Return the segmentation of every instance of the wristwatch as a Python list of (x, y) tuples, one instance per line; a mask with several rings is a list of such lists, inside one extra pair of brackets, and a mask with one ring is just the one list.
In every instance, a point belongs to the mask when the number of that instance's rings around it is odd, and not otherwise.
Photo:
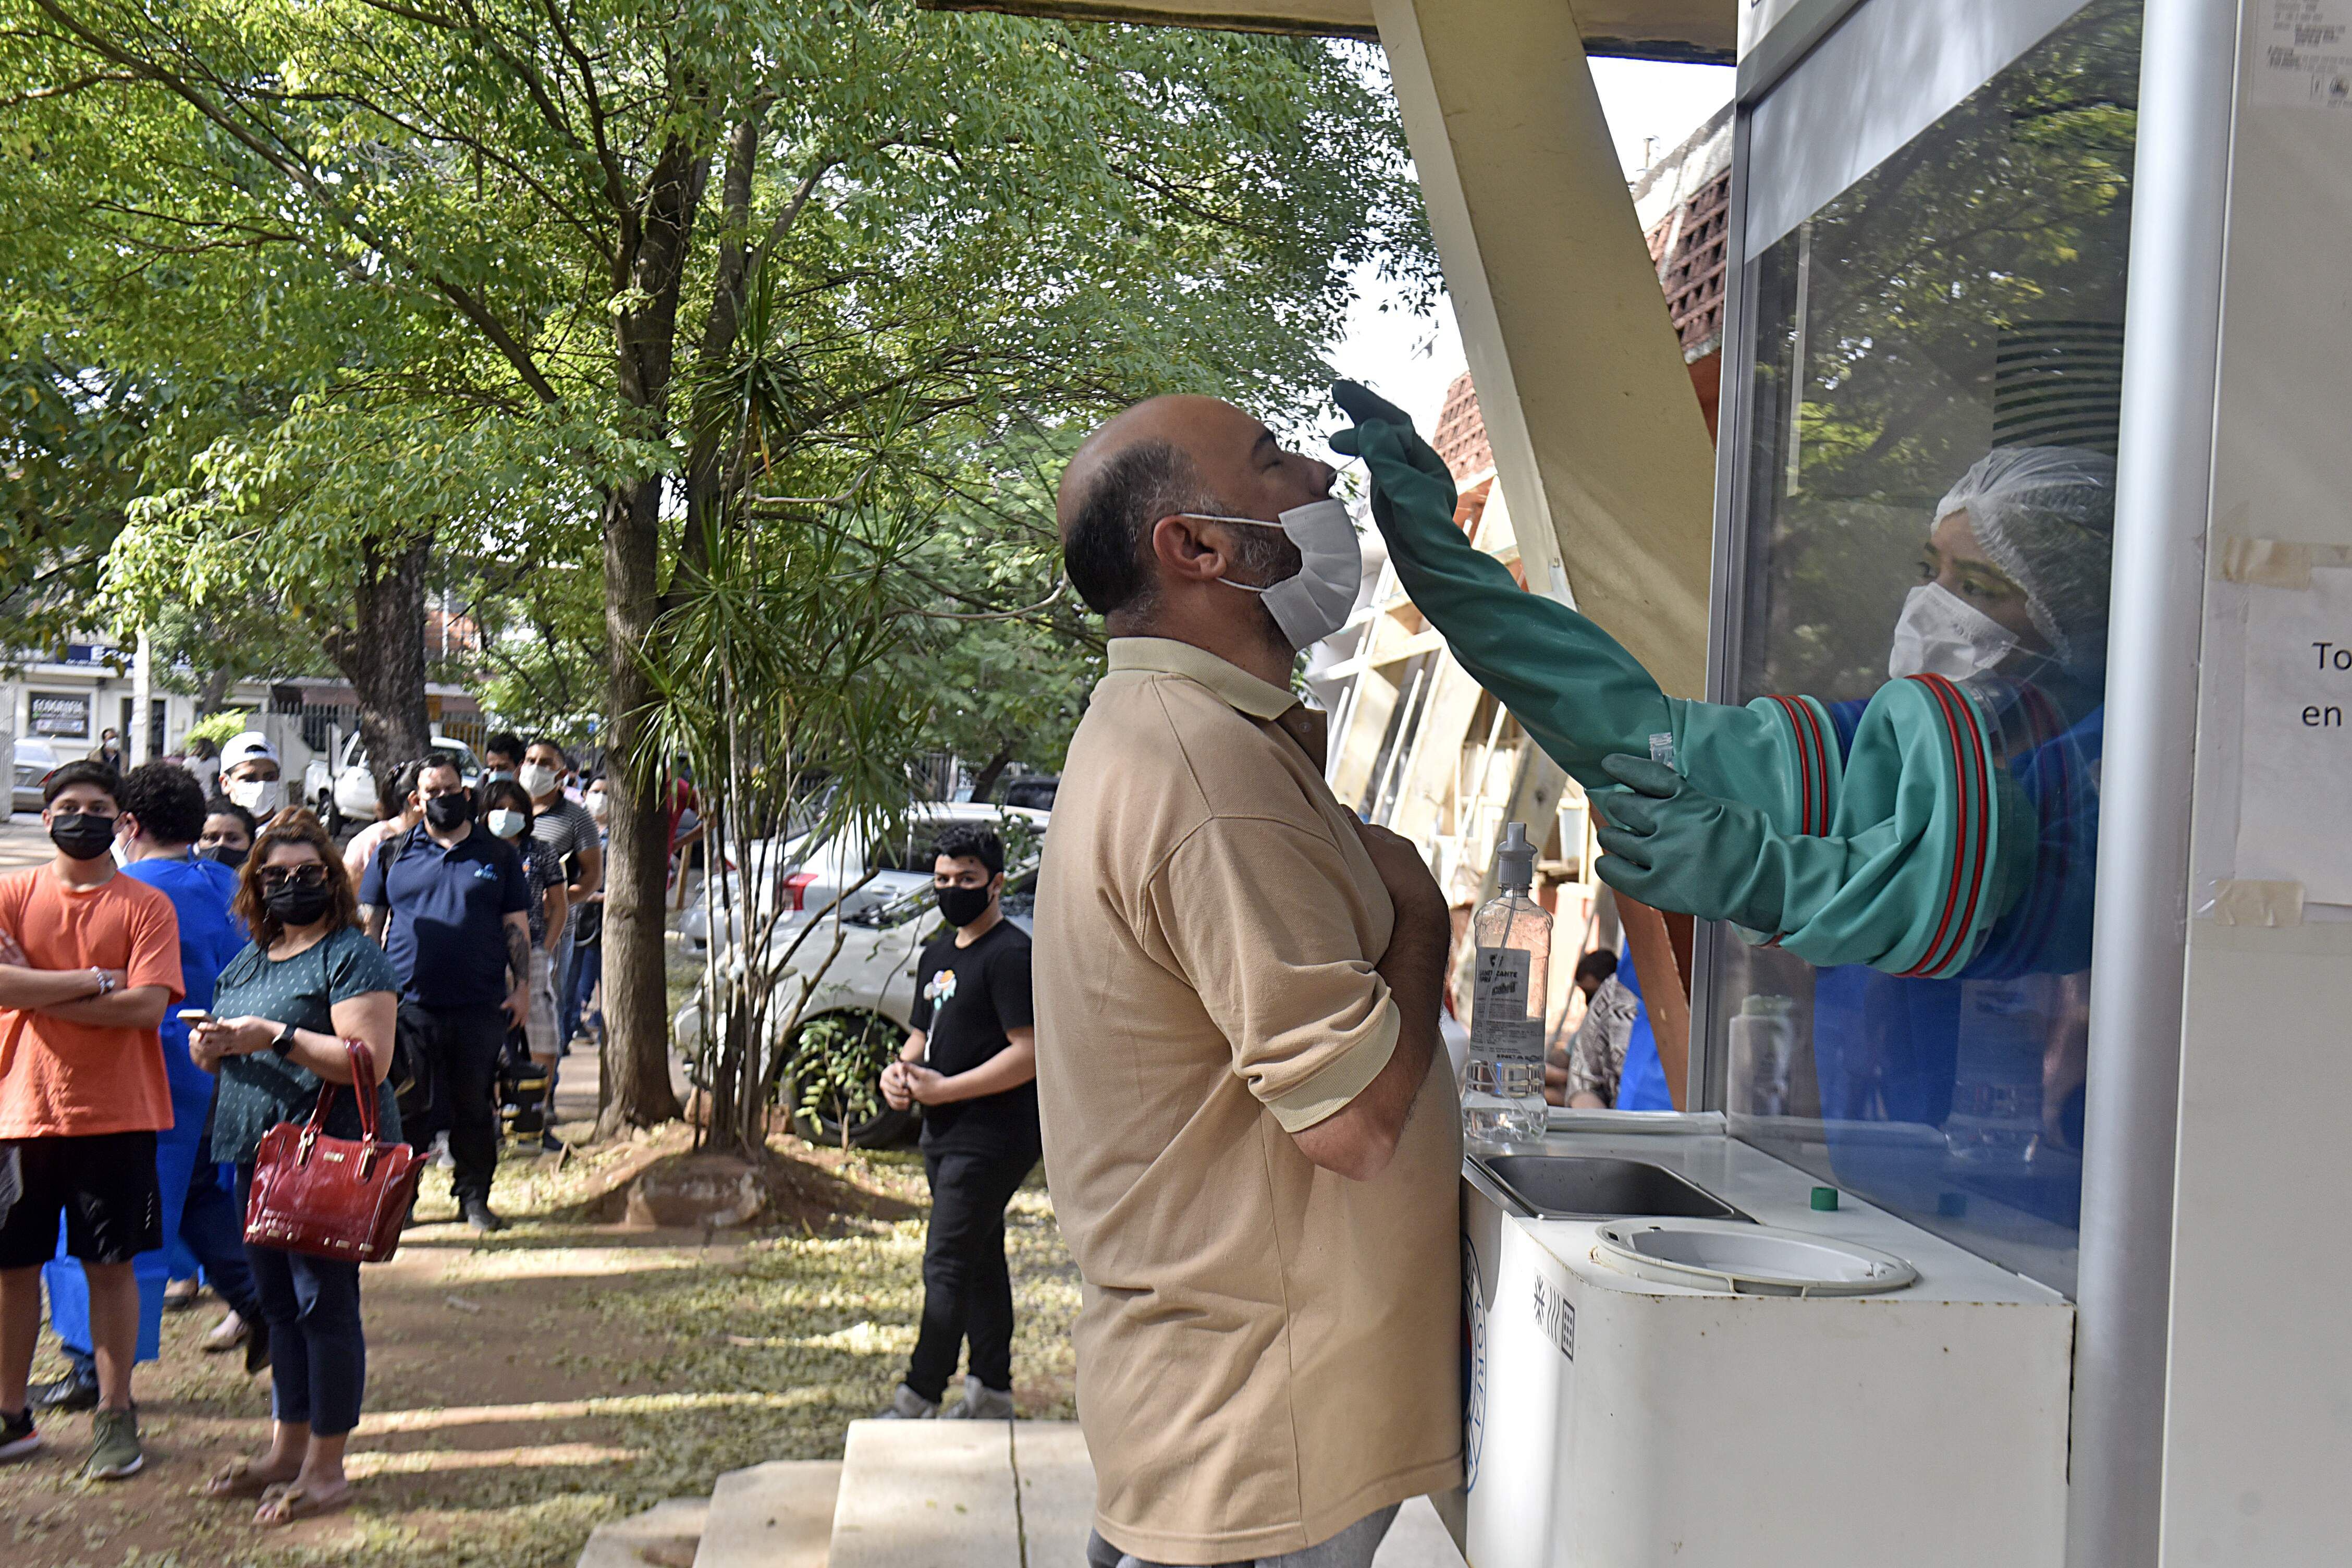
[(92, 966), (90, 973), (96, 977), (98, 984), (97, 997), (103, 997), (112, 994), (117, 987), (116, 983), (111, 974), (101, 967)]
[(270, 1046), (270, 1049), (282, 1059), (288, 1058), (296, 1042), (296, 1026), (290, 1023), (284, 1024)]

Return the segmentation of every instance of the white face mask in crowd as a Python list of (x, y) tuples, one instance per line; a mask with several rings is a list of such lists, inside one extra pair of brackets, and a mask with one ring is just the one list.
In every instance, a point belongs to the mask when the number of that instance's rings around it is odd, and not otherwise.
[(1328, 498), (1281, 512), (1279, 522), (1213, 514), (1189, 514), (1202, 519), (1263, 528), (1279, 528), (1299, 550), (1303, 563), (1298, 573), (1265, 587), (1223, 579), (1228, 586), (1257, 594), (1293, 648), (1303, 649), (1345, 626), (1362, 583), (1361, 546), (1344, 502)]
[(607, 795), (603, 789), (589, 790), (584, 796), (586, 808), (593, 819), (600, 823), (604, 821), (607, 812)]
[(525, 815), (514, 809), (502, 807), (491, 810), (487, 816), (487, 825), (493, 835), (502, 838), (517, 838), (522, 834), (527, 825)]
[(1929, 583), (1911, 588), (1895, 629), (1886, 668), (1891, 679), (1934, 673), (1958, 681), (1996, 668), (2019, 647), (2018, 636), (1938, 584)]
[(281, 780), (232, 780), (225, 788), (229, 799), (257, 817), (267, 816), (278, 811), (284, 803), (284, 787)]
[(517, 780), (536, 801), (553, 792), (560, 781), (556, 770), (542, 764), (524, 763), (518, 772)]

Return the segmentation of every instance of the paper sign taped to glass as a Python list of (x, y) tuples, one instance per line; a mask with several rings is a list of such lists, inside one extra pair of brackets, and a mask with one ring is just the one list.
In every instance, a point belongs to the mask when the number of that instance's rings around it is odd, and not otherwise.
[(2300, 881), (2307, 902), (2352, 905), (2352, 570), (2336, 567), (2312, 571), (2307, 589), (2254, 589), (2245, 622), (2244, 685), (2241, 710), (2242, 769), (2235, 871), (2242, 881)]

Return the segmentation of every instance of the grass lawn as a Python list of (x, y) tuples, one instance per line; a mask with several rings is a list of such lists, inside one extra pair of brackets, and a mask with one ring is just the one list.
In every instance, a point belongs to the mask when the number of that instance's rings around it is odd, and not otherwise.
[[(568, 1162), (509, 1160), (493, 1200), (516, 1226), (488, 1239), (445, 1222), (411, 1230), (398, 1258), (364, 1274), (371, 1359), (367, 1415), (351, 1447), (357, 1498), (350, 1512), (267, 1532), (249, 1524), (249, 1509), (213, 1504), (196, 1495), (204, 1477), (263, 1437), (268, 1379), (245, 1379), (234, 1356), (204, 1356), (195, 1344), (218, 1308), (168, 1316), (163, 1362), (142, 1367), (137, 1386), (150, 1460), (144, 1474), (103, 1489), (70, 1479), (87, 1442), (87, 1416), (55, 1417), (43, 1424), (48, 1452), (0, 1471), (0, 1557), (16, 1568), (145, 1564), (571, 1564), (593, 1526), (669, 1497), (707, 1494), (719, 1472), (763, 1460), (837, 1456), (846, 1422), (877, 1409), (898, 1381), (916, 1331), (925, 1185), (912, 1154), (841, 1155), (779, 1139), (777, 1150), (803, 1163), (803, 1209), (836, 1209), (830, 1222), (771, 1215), (737, 1232), (635, 1229), (586, 1218), (585, 1202), (646, 1155), (685, 1145), (682, 1127), (658, 1133), (654, 1149), (626, 1143)], [(1035, 1177), (1015, 1201), (1007, 1231), (1020, 1316), (1014, 1382), (1024, 1415), (1071, 1415), (1070, 1331), (1078, 1283)], [(427, 1175), (424, 1215), (452, 1215), (444, 1175)], [(47, 1344), (37, 1377), (58, 1369)]]

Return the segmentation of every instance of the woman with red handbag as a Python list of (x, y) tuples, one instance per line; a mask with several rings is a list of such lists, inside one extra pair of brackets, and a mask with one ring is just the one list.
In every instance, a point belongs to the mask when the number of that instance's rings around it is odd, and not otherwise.
[[(359, 926), (355, 893), (341, 859), (317, 818), (299, 811), (266, 827), (242, 868), (235, 907), (256, 938), (219, 975), (212, 1017), (191, 1029), (191, 1056), (222, 1077), (214, 1118), (214, 1157), (237, 1166), (239, 1205), (247, 1212), (247, 1252), (273, 1348), (273, 1428), (270, 1447), (258, 1459), (235, 1461), (206, 1484), (209, 1497), (259, 1499), (257, 1523), (283, 1524), (341, 1507), (349, 1497), (342, 1452), (359, 1416), (366, 1362), (358, 1287), (360, 1255), (319, 1256), (314, 1239), (275, 1227), (264, 1233), (289, 1237), (284, 1247), (256, 1241), (254, 1189), (257, 1160), (268, 1189), (278, 1173), (326, 1150), (310, 1175), (340, 1180), (383, 1157), (413, 1194), (410, 1151), (387, 1147), (399, 1137), (397, 1106), (385, 1082), (394, 1047), (398, 981), (383, 952)], [(363, 1116), (360, 1094), (373, 1101)]]

